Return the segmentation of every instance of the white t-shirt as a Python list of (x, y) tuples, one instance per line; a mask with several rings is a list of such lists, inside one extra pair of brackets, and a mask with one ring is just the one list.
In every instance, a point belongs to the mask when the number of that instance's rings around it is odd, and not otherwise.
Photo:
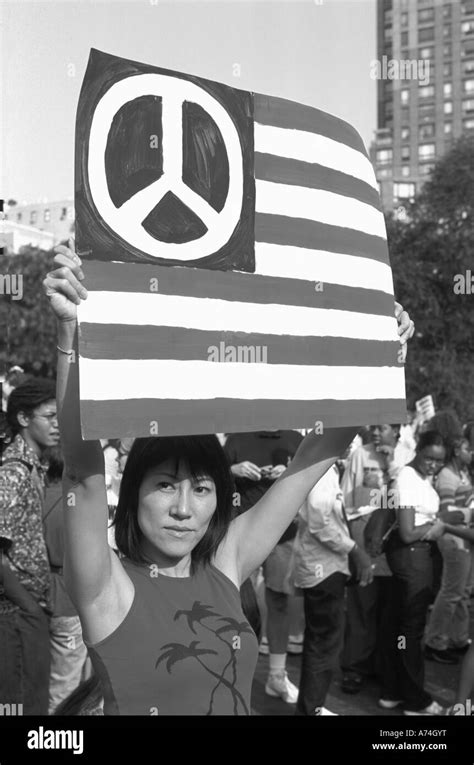
[(411, 467), (406, 466), (400, 470), (396, 482), (396, 487), (398, 495), (398, 502), (400, 507), (415, 507), (415, 513), (414, 526), (420, 526), (429, 521), (434, 521), (438, 512), (439, 506), (439, 497), (433, 486), (429, 477), (423, 477)]

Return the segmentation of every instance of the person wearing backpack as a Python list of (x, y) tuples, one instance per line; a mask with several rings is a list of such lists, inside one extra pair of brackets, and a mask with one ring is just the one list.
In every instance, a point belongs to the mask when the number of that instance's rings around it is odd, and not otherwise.
[(19, 385), (10, 395), (7, 410), (7, 420), (12, 439), (3, 453), (0, 471), (0, 699), (3, 703), (20, 704), (24, 715), (47, 715), (50, 656), (47, 608), (50, 582), (50, 571), (42, 523), (42, 513), (47, 462), (45, 458), (46, 450), (59, 442), (54, 381), (34, 378)]

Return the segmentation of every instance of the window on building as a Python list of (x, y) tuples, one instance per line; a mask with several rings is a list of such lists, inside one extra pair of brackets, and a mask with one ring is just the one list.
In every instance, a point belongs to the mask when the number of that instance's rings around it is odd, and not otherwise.
[(430, 104), (420, 104), (418, 108), (418, 113), (420, 118), (423, 122), (432, 121), (435, 115), (434, 106), (431, 102)]
[(409, 89), (402, 89), (400, 92), (400, 97), (402, 106), (403, 105), (407, 105), (409, 102), (409, 93), (410, 93)]
[(466, 130), (470, 130), (474, 129), (474, 118), (469, 118), (464, 120), (463, 121), (463, 129)]
[(474, 79), (468, 79), (463, 81), (463, 89), (464, 93), (470, 94), (474, 93)]
[(420, 24), (434, 21), (434, 8), (430, 8), (428, 9), (418, 10), (418, 23)]
[(22, 214), (23, 213), (19, 212), (17, 214), (17, 222), (21, 222), (22, 218)]
[(445, 82), (443, 86), (443, 93), (444, 97), (450, 97), (452, 94), (452, 83), (448, 82)]
[(30, 212), (30, 225), (35, 225), (37, 221), (37, 211), (33, 210), (31, 211)]
[(419, 87), (419, 97), (422, 98), (429, 98), (434, 97), (435, 91), (435, 89), (433, 85), (428, 85), (430, 86), (425, 86)]
[(446, 77), (451, 77), (452, 75), (452, 64), (450, 63), (445, 63), (443, 66), (443, 76)]
[(466, 113), (474, 111), (474, 99), (463, 99), (462, 104), (462, 109), (463, 113)]
[(429, 27), (425, 28), (418, 29), (418, 38), (419, 42), (426, 42), (434, 40), (434, 27)]
[(434, 158), (435, 154), (435, 144), (421, 144), (418, 148), (418, 156), (420, 160), (426, 160)]
[(393, 28), (391, 27), (386, 27), (384, 30), (384, 40), (392, 40), (393, 34)]
[(469, 40), (461, 42), (461, 54), (462, 58), (470, 58), (474, 56), (474, 40)]
[(394, 196), (398, 198), (408, 199), (414, 197), (415, 193), (415, 184), (403, 182), (404, 183), (394, 182)]
[(378, 170), (377, 171), (377, 177), (380, 179), (390, 178), (392, 175), (392, 169), (390, 168), (382, 168)]
[(403, 31), (402, 30), (400, 39), (401, 45), (401, 47), (407, 47), (408, 45), (408, 31)]
[(384, 11), (384, 25), (388, 25), (392, 24), (393, 18), (393, 13), (392, 9), (389, 9)]
[(452, 25), (450, 24), (447, 24), (443, 25), (443, 39), (447, 39), (451, 38), (452, 34)]
[(386, 164), (392, 161), (393, 154), (392, 149), (384, 149), (376, 151), (376, 160), (378, 164)]
[(444, 115), (445, 114), (451, 114), (453, 111), (453, 103), (450, 101), (446, 101), (443, 106)]
[(402, 177), (409, 177), (410, 173), (410, 167), (407, 165), (402, 165), (401, 169), (401, 173)]
[(451, 44), (445, 44), (443, 47), (443, 56), (446, 58), (451, 58), (452, 56), (452, 48)]
[(474, 72), (474, 59), (470, 59), (463, 62), (463, 73), (466, 74), (470, 74)]
[(466, 21), (461, 24), (461, 32), (463, 36), (472, 35), (474, 34), (474, 21)]
[(432, 46), (427, 46), (425, 47), (421, 47), (418, 52), (419, 58), (424, 59), (432, 59), (434, 56), (434, 47)]
[(423, 164), (425, 165), (420, 165), (419, 170), (419, 175), (421, 176), (425, 176), (425, 177), (431, 174), (435, 166), (434, 164)]
[(401, 156), (402, 160), (409, 160), (410, 158), (410, 147), (408, 146), (402, 146), (401, 149)]
[(451, 18), (451, 5), (447, 5), (443, 6), (443, 17), (444, 19)]
[(410, 128), (405, 126), (401, 128), (401, 140), (409, 140), (410, 134)]
[(467, 0), (461, 4), (461, 11), (463, 15), (465, 15), (474, 14), (474, 0)]
[(50, 209), (46, 208), (44, 211), (44, 222), (49, 222), (51, 218), (51, 216)]
[(434, 123), (428, 123), (419, 126), (418, 133), (419, 140), (425, 140), (434, 137), (435, 133), (435, 127)]
[(444, 123), (444, 134), (447, 135), (451, 134), (452, 132), (453, 126), (451, 122), (448, 122)]
[(404, 27), (408, 26), (408, 14), (407, 12), (403, 12), (401, 13), (400, 22), (402, 27)]

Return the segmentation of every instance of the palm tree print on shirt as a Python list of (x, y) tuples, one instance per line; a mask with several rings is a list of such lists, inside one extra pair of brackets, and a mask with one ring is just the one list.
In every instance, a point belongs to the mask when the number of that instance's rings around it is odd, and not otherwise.
[[(210, 648), (200, 647), (200, 641), (193, 640), (187, 645), (178, 642), (165, 644), (161, 648), (162, 653), (158, 658), (155, 665), (155, 670), (161, 662), (166, 662), (166, 670), (171, 674), (172, 668), (175, 663), (190, 659), (197, 661), (206, 672), (216, 678), (216, 683), (211, 692), (207, 714), (212, 716), (215, 693), (222, 684), (232, 696), (234, 716), (238, 714), (238, 705), (241, 704), (245, 714), (250, 715), (249, 710), (242, 695), (236, 687), (237, 673), (237, 664), (236, 647), (222, 636), (227, 632), (232, 632), (232, 639), (245, 633), (254, 634), (247, 621), (239, 622), (231, 617), (223, 617), (214, 611), (212, 607), (204, 604), (199, 601), (194, 601), (192, 608), (188, 610), (179, 610), (175, 613), (174, 622), (182, 617), (186, 619), (189, 630), (196, 636), (196, 624), (208, 631), (219, 640), (226, 645), (229, 651), (229, 659), (223, 668), (220, 674), (211, 669), (200, 657), (207, 655), (218, 655), (217, 651)], [(203, 622), (210, 619), (225, 623), (221, 626), (209, 626)], [(231, 677), (227, 677), (228, 670)]]

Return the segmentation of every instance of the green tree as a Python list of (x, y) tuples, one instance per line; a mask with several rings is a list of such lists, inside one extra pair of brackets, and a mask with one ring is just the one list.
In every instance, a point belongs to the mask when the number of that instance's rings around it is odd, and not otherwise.
[(0, 361), (2, 369), (18, 363), (28, 372), (43, 376), (54, 377), (56, 370), (56, 323), (48, 301), (43, 292), (42, 282), (47, 273), (53, 266), (54, 253), (50, 251), (46, 252), (34, 247), (29, 246), (21, 249), (20, 254), (12, 255), (0, 254), (0, 274), (17, 274), (22, 276), (22, 299), (15, 299), (10, 295), (3, 295), (0, 301), (0, 324), (1, 330)]
[(463, 136), (436, 164), (432, 176), (410, 207), (406, 221), (397, 220), (393, 215), (387, 217), (388, 240), (397, 298), (411, 314), (416, 324), (416, 335), (410, 343), (406, 368), (409, 405), (413, 407), (416, 399), (429, 393), (433, 394), (436, 408), (453, 408), (462, 420), (474, 419), (474, 291), (470, 294), (468, 284), (465, 294), (457, 294), (454, 289), (456, 276), (469, 277), (470, 269), (474, 274), (474, 136)]

